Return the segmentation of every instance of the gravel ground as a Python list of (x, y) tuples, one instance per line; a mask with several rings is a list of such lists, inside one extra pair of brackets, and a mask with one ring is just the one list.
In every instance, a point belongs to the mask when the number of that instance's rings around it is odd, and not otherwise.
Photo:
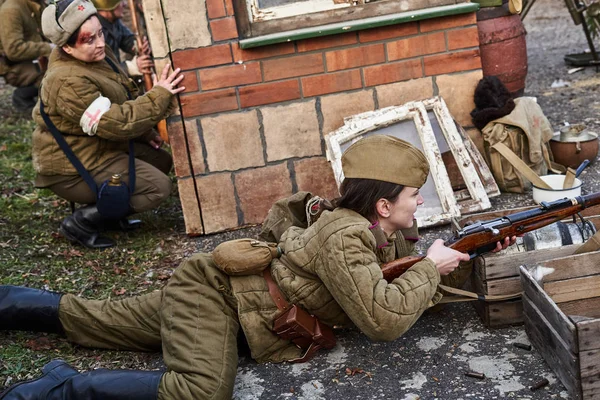
[[(489, 329), (483, 326), (473, 308), (469, 304), (447, 305), (442, 311), (424, 315), (407, 334), (391, 343), (372, 343), (363, 335), (353, 331), (343, 331), (338, 336), (339, 344), (333, 351), (319, 355), (311, 363), (296, 365), (258, 365), (249, 359), (241, 359), (234, 397), (243, 400), (294, 398), (304, 399), (393, 398), (406, 400), (421, 399), (566, 399), (570, 396), (534, 347), (531, 352), (514, 347), (513, 342), (529, 343), (523, 326), (495, 329)], [(525, 95), (537, 97), (539, 103), (556, 131), (565, 123), (585, 122), (591, 130), (600, 131), (600, 97), (598, 90), (600, 75), (593, 67), (569, 75), (570, 66), (566, 65), (563, 58), (566, 54), (584, 51), (588, 47), (582, 28), (574, 25), (563, 2), (559, 0), (538, 0), (524, 21), (528, 34), (527, 38), (529, 67)], [(512, 208), (532, 204), (531, 195), (503, 194), (491, 200), (495, 209)], [(584, 193), (600, 190), (598, 175), (599, 163), (594, 163), (582, 175)], [(423, 231), (422, 245), (426, 246), (435, 238), (449, 234), (449, 227)], [(544, 378), (548, 379), (549, 385), (539, 391), (530, 391), (530, 386)], [(465, 376), (467, 369), (485, 373), (486, 378), (482, 380)], [(219, 234), (200, 240), (220, 242)], [(561, 80), (568, 86), (553, 88)], [(236, 237), (245, 235), (243, 230), (235, 232)]]

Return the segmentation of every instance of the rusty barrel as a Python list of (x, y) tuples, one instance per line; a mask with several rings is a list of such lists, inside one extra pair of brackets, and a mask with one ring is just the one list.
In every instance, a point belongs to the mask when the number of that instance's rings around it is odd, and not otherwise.
[(523, 95), (524, 91), (527, 72), (527, 59), (526, 32), (519, 15), (510, 14), (507, 3), (499, 7), (483, 7), (477, 13), (477, 23), (479, 35), (481, 61), (484, 76), (497, 76), (505, 85), (510, 92), (516, 97)]

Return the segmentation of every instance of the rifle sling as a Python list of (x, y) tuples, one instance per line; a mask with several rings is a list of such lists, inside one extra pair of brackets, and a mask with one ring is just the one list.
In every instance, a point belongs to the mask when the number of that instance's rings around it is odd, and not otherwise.
[(521, 292), (503, 295), (484, 295), (464, 290), (451, 287), (445, 285), (439, 284), (438, 287), (445, 291), (456, 296), (444, 296), (439, 303), (448, 303), (459, 302), (474, 301), (476, 300), (488, 302), (502, 301), (512, 299), (521, 298)]

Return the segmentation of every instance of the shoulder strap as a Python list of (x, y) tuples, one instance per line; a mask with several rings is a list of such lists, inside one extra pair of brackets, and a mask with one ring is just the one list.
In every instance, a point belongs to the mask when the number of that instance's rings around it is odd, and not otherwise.
[[(89, 173), (67, 143), (62, 134), (56, 127), (45, 111), (43, 102), (40, 98), (40, 113), (45, 123), (61, 149), (86, 183), (90, 188), (94, 194), (97, 198), (98, 189), (97, 185)], [(134, 142), (130, 139), (129, 144), (129, 190), (130, 194), (133, 194), (135, 187), (135, 180), (136, 176), (135, 171)]]

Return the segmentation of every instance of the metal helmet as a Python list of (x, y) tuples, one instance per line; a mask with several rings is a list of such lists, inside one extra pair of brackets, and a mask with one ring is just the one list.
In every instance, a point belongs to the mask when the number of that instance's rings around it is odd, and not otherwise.
[(115, 9), (122, 1), (123, 0), (92, 0), (92, 2), (98, 11), (110, 11)]

